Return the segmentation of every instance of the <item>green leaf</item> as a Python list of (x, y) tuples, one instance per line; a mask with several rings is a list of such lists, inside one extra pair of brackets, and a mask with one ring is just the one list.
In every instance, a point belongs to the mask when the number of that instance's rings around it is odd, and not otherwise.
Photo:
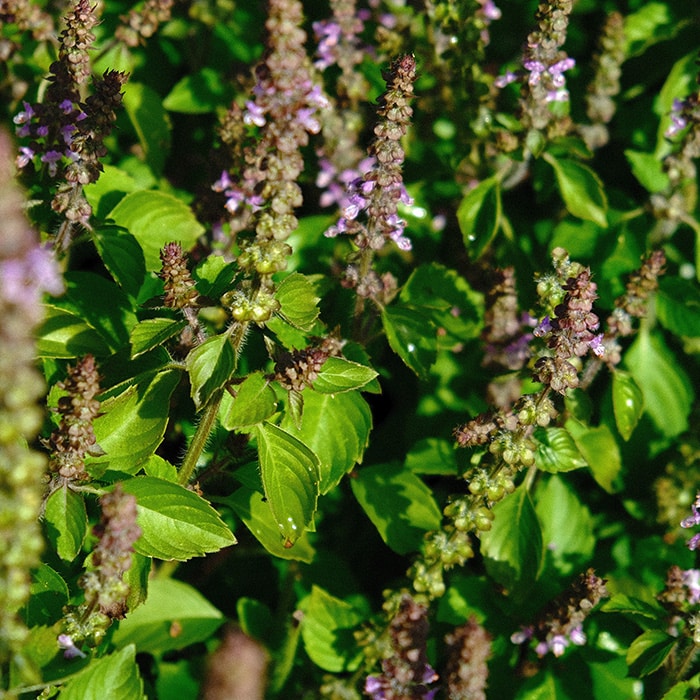
[(525, 595), (529, 586), (538, 576), (543, 560), (543, 545), (541, 529), (529, 494), (526, 487), (522, 484), (516, 490), (494, 506), (492, 511), (495, 517), (490, 530), (481, 533), (481, 548), (487, 573), (512, 594)]
[(209, 338), (195, 348), (187, 355), (186, 366), (190, 378), (191, 394), (197, 409), (201, 409), (211, 398), (213, 394), (222, 389), (226, 382), (231, 378), (236, 366), (236, 356), (228, 334), (221, 334)]
[(174, 579), (155, 577), (150, 581), (148, 598), (146, 602), (120, 622), (112, 641), (118, 647), (136, 647), (137, 651), (158, 656), (167, 652), (182, 649), (192, 644), (206, 641), (225, 621), (224, 615), (190, 585)]
[(645, 601), (630, 597), (621, 593), (616, 593), (600, 607), (601, 612), (610, 613), (617, 613), (633, 616), (639, 616), (660, 623), (662, 623), (666, 616), (665, 610), (659, 605), (655, 603), (651, 604)]
[(587, 507), (583, 505), (571, 487), (559, 476), (553, 475), (537, 491), (535, 508), (542, 528), (542, 537), (547, 557), (551, 557), (554, 567), (561, 576), (568, 576), (584, 568), (593, 553), (596, 541), (593, 530), (593, 519)]
[(382, 322), (389, 344), (393, 351), (397, 353), (403, 362), (421, 379), (427, 378), (430, 368), (435, 361), (437, 354), (437, 341), (436, 330), (427, 314), (413, 308), (402, 306), (391, 306), (382, 310)]
[(278, 286), (275, 296), (280, 305), (279, 315), (290, 324), (296, 328), (303, 330), (310, 330), (319, 315), (318, 303), (319, 299), (316, 295), (314, 286), (305, 275), (296, 272), (287, 276)]
[(628, 57), (641, 54), (649, 46), (670, 36), (672, 21), (670, 8), (664, 3), (658, 2), (646, 2), (641, 5), (639, 10), (626, 16), (624, 34), (625, 44), (625, 53)]
[(205, 67), (199, 71), (187, 75), (180, 80), (163, 100), (163, 106), (167, 111), (189, 114), (201, 114), (214, 112), (217, 107), (230, 101), (230, 91), (219, 73), (211, 68)]
[(656, 295), (656, 310), (659, 321), (666, 329), (677, 335), (687, 337), (696, 338), (700, 337), (700, 291), (697, 284), (677, 277), (662, 277), (659, 281), (659, 289)]
[(666, 346), (660, 335), (650, 332), (643, 326), (624, 358), (624, 363), (641, 390), (644, 398), (644, 409), (661, 433), (668, 438), (674, 437), (688, 429), (688, 418), (694, 398), (694, 393), (691, 382), (674, 355)]
[(607, 200), (602, 182), (594, 171), (586, 165), (570, 159), (557, 159), (549, 153), (544, 153), (543, 158), (553, 167), (557, 180), (560, 193), (570, 213), (579, 218), (593, 222), (602, 228), (607, 228)]
[(34, 627), (40, 625), (51, 625), (63, 617), (63, 606), (67, 604), (69, 597), (69, 589), (63, 578), (53, 568), (42, 562), (32, 573), (32, 580), (30, 590), (30, 596), (22, 615), (22, 619), (28, 627)]
[(46, 501), (44, 516), (47, 534), (58, 555), (63, 561), (70, 562), (74, 560), (80, 551), (87, 531), (87, 514), (83, 496), (65, 486), (54, 491)]
[(196, 282), (197, 291), (201, 294), (216, 299), (220, 297), (227, 291), (231, 289), (232, 281), (237, 271), (237, 264), (234, 262), (227, 262), (225, 258), (221, 255), (209, 255), (193, 270), (192, 275)]
[(488, 248), (495, 236), (501, 223), (502, 209), (500, 187), (500, 178), (495, 175), (481, 182), (468, 192), (462, 200), (457, 211), (457, 218), (465, 246), (474, 259), (479, 258)]
[(378, 376), (377, 372), (371, 368), (339, 357), (329, 357), (324, 363), (316, 379), (313, 383), (313, 389), (317, 392), (327, 394), (336, 394), (361, 388)]
[(596, 481), (607, 493), (615, 493), (619, 488), (618, 477), (622, 468), (622, 461), (618, 445), (610, 429), (605, 424), (592, 428), (574, 420), (569, 420), (566, 424), (566, 428), (572, 436), (579, 451), (589, 466)]
[(273, 615), (269, 607), (261, 601), (243, 596), (236, 601), (236, 616), (243, 632), (254, 639), (264, 642), (269, 640), (274, 624), (274, 620)]
[(135, 658), (135, 649), (133, 645), (129, 645), (120, 650), (99, 659), (94, 659), (88, 666), (69, 681), (60, 693), (61, 700), (104, 700), (107, 691), (112, 698), (128, 698), (132, 700), (139, 700), (145, 697), (143, 691), (143, 684)]
[(171, 463), (158, 455), (153, 454), (147, 459), (143, 466), (145, 475), (176, 483), (178, 478), (177, 468)]
[(169, 242), (179, 242), (184, 250), (189, 250), (204, 231), (203, 227), (196, 219), (190, 207), (171, 194), (153, 190), (141, 190), (126, 195), (108, 215), (116, 224), (128, 230), (136, 239), (142, 248), (147, 271), (157, 271), (161, 270), (160, 251)]
[(133, 547), (140, 554), (166, 560), (186, 561), (191, 558), (220, 550), (236, 543), (236, 539), (217, 513), (206, 500), (195, 493), (178, 484), (148, 476), (139, 476), (122, 482), (124, 491), (136, 496), (138, 515), (136, 519), (143, 533)]
[[(125, 195), (140, 188), (133, 176), (120, 168), (109, 164), (104, 164), (104, 169), (97, 181), (84, 186), (83, 191), (98, 220), (105, 220), (108, 214)], [(98, 228), (114, 228), (109, 223)]]
[(630, 674), (638, 677), (642, 677), (651, 674), (662, 666), (677, 643), (678, 639), (660, 630), (647, 630), (634, 640), (627, 651), (626, 659), (630, 670)]
[(434, 325), (442, 330), (437, 340), (440, 346), (450, 348), (457, 344), (477, 337), (482, 330), (483, 296), (472, 289), (466, 280), (455, 271), (436, 263), (428, 263), (420, 266), (413, 271), (400, 293), (401, 303), (418, 308), (423, 312), (429, 312)]
[(456, 475), (458, 471), (458, 467), (455, 450), (451, 442), (445, 439), (437, 438), (424, 438), (415, 443), (406, 456), (405, 467), (414, 473), (423, 474)]
[(103, 401), (100, 408), (102, 414), (93, 423), (97, 443), (106, 455), (89, 460), (92, 467), (99, 465), (128, 474), (134, 474), (143, 462), (152, 454), (162, 441), (169, 418), (169, 399), (179, 381), (179, 371), (165, 371), (146, 377), (120, 394)]
[(637, 151), (628, 148), (624, 153), (631, 168), (632, 173), (641, 185), (650, 193), (655, 193), (663, 191), (669, 184), (668, 174), (663, 171), (663, 160), (659, 158), (656, 154)]
[(579, 451), (572, 437), (565, 428), (539, 428), (534, 434), (537, 441), (537, 447), (535, 461), (537, 468), (551, 473), (566, 472), (586, 467), (587, 463)]
[(92, 230), (91, 235), (102, 261), (114, 279), (127, 294), (134, 298), (138, 295), (145, 278), (146, 270), (144, 257), (142, 249), (135, 237), (126, 230), (117, 226), (103, 225)]
[(229, 393), (224, 394), (219, 414), (221, 425), (227, 430), (234, 430), (255, 425), (269, 418), (275, 413), (277, 405), (275, 393), (268, 380), (262, 372), (253, 372), (236, 389), (236, 398), (231, 397)]
[(39, 358), (70, 359), (88, 354), (92, 354), (98, 358), (110, 355), (110, 349), (99, 333), (77, 314), (62, 308), (52, 305), (43, 305), (44, 313), (43, 320), (36, 332), (37, 341), (36, 350)]
[(227, 498), (218, 500), (229, 505), (250, 531), (269, 553), (278, 558), (309, 563), (314, 559), (315, 552), (309, 541), (307, 533), (303, 533), (301, 537), (297, 539), (293, 547), (286, 547), (284, 542), (280, 535), (280, 530), (269, 504), (264, 500), (263, 495), (259, 492), (247, 487), (242, 487)]
[(642, 392), (631, 375), (623, 370), (616, 369), (612, 375), (612, 395), (615, 420), (619, 432), (625, 441), (629, 440), (642, 414), (644, 407), (644, 401)]
[(137, 357), (161, 345), (171, 338), (180, 333), (187, 325), (186, 320), (175, 320), (167, 318), (153, 318), (146, 319), (136, 324), (132, 329), (130, 334), (131, 354), (131, 358)]
[(315, 664), (326, 671), (333, 673), (353, 671), (358, 668), (363, 656), (352, 631), (364, 620), (364, 615), (342, 600), (331, 595), (318, 586), (313, 585), (311, 593), (298, 604), (304, 615), (301, 627), (301, 632), (305, 650)]
[(321, 494), (325, 494), (338, 484), (345, 474), (361, 461), (369, 440), (369, 434), (372, 427), (372, 416), (368, 405), (359, 392), (355, 391), (334, 395), (320, 394), (308, 389), (303, 392), (304, 411), (300, 427), (297, 427), (293, 416), (285, 413), (282, 423), (282, 427), (309, 447), (319, 458), (320, 483), (319, 488)]
[(357, 474), (350, 482), (354, 496), (378, 531), (385, 543), (396, 552), (402, 554), (419, 551), (425, 532), (439, 528), (442, 518), (442, 514), (430, 489), (413, 473), (403, 468), (400, 464), (390, 463), (372, 466), (358, 470)]
[(257, 427), (257, 437), (262, 483), (267, 501), (286, 547), (292, 547), (302, 533), (312, 525), (319, 491), (319, 460), (310, 448), (289, 433), (271, 423), (265, 422)]
[(168, 115), (163, 107), (160, 96), (154, 90), (147, 86), (130, 80), (125, 87), (123, 101), (123, 105), (136, 132), (147, 163), (156, 175), (162, 174), (171, 143), (171, 127)]

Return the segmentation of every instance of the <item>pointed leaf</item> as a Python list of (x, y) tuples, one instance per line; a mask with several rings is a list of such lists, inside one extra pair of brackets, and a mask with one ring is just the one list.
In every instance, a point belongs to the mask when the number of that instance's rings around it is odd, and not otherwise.
[(222, 389), (227, 381), (231, 378), (236, 366), (236, 356), (233, 347), (227, 334), (221, 334), (207, 339), (188, 354), (186, 361), (186, 367), (190, 378), (191, 394), (197, 408), (201, 408), (209, 401), (213, 394)]
[(543, 551), (542, 532), (529, 494), (526, 488), (522, 485), (493, 507), (494, 519), (491, 529), (481, 534), (481, 548), (488, 574), (508, 590), (513, 591), (517, 588), (526, 589), (537, 577), (542, 563)]
[(547, 152), (543, 157), (554, 169), (561, 195), (570, 213), (579, 218), (591, 221), (602, 228), (607, 228), (607, 200), (602, 183), (596, 173), (586, 165), (570, 159), (557, 159)]
[(229, 84), (223, 80), (221, 74), (211, 68), (206, 67), (196, 72), (186, 75), (175, 85), (163, 101), (163, 106), (167, 111), (189, 114), (202, 114), (216, 111), (216, 107), (230, 102), (230, 89)]
[(325, 494), (338, 484), (344, 475), (360, 462), (368, 443), (372, 422), (371, 412), (367, 403), (357, 391), (348, 392), (336, 395), (323, 395), (308, 389), (303, 392), (304, 402), (304, 410), (300, 427), (297, 426), (293, 416), (285, 414), (282, 423), (282, 427), (313, 450), (320, 462), (320, 493)]
[(377, 529), (384, 542), (397, 553), (402, 554), (419, 551), (425, 532), (439, 528), (442, 518), (442, 514), (430, 489), (413, 473), (405, 469), (399, 464), (390, 463), (364, 468), (358, 471), (356, 476), (350, 481), (353, 493), (358, 502)]
[(295, 272), (286, 277), (280, 284), (274, 296), (280, 304), (279, 314), (289, 323), (296, 328), (309, 331), (319, 314), (318, 303), (319, 299), (316, 295), (314, 286), (305, 275)]
[(47, 500), (45, 505), (44, 518), (46, 525), (47, 535), (52, 543), (58, 555), (63, 561), (70, 562), (74, 560), (81, 549), (87, 530), (87, 514), (83, 496), (64, 485), (52, 493)]
[(435, 361), (437, 354), (437, 337), (435, 328), (427, 315), (416, 309), (403, 306), (385, 307), (382, 313), (382, 323), (390, 346), (399, 356), (406, 365), (422, 379), (427, 378), (430, 368)]
[(377, 372), (369, 367), (338, 357), (329, 357), (324, 363), (316, 379), (313, 383), (313, 388), (316, 392), (328, 394), (336, 394), (361, 388), (378, 376)]
[(612, 376), (612, 393), (614, 414), (618, 431), (625, 441), (629, 440), (642, 414), (644, 407), (644, 401), (642, 392), (631, 375), (627, 372), (616, 369)]
[(656, 295), (656, 309), (659, 320), (664, 327), (676, 335), (693, 338), (700, 338), (700, 291), (696, 282), (679, 278), (664, 278), (659, 279), (659, 289)]
[(220, 423), (226, 430), (233, 430), (251, 426), (260, 423), (269, 418), (275, 413), (277, 405), (275, 393), (266, 377), (260, 372), (253, 372), (236, 389), (235, 399), (226, 393), (222, 402), (220, 413)]
[(154, 577), (150, 582), (148, 598), (144, 604), (121, 621), (112, 641), (118, 647), (133, 645), (138, 652), (160, 655), (170, 651), (182, 649), (189, 645), (208, 640), (211, 636), (225, 621), (224, 615), (190, 585), (174, 579)]
[(131, 353), (131, 357), (134, 358), (149, 351), (161, 345), (171, 338), (180, 333), (187, 325), (186, 320), (176, 320), (165, 318), (152, 318), (140, 322), (133, 327), (130, 334)]
[(661, 623), (665, 620), (666, 614), (665, 610), (656, 603), (652, 604), (645, 601), (630, 597), (621, 593), (616, 593), (600, 607), (601, 612), (612, 613), (618, 613), (633, 616), (640, 616), (647, 619)]
[(628, 649), (626, 659), (629, 666), (631, 675), (643, 677), (652, 673), (662, 666), (677, 643), (678, 639), (660, 630), (647, 630), (634, 640)]
[(225, 499), (218, 500), (229, 505), (250, 531), (266, 550), (275, 557), (288, 560), (295, 560), (311, 564), (316, 553), (309, 541), (307, 533), (303, 533), (291, 548), (286, 546), (280, 535), (280, 530), (270, 507), (260, 492), (248, 487), (242, 487)]
[(501, 222), (501, 210), (500, 177), (494, 176), (481, 182), (467, 193), (460, 204), (457, 213), (458, 222), (465, 246), (473, 258), (479, 258), (487, 249), (497, 232)]
[(663, 169), (663, 160), (653, 153), (648, 153), (628, 149), (623, 152), (630, 166), (632, 174), (649, 193), (654, 193), (663, 191), (668, 186), (669, 180), (668, 176)]
[(694, 398), (694, 392), (689, 378), (660, 336), (642, 328), (624, 358), (624, 363), (644, 395), (644, 409), (664, 436), (670, 438), (682, 433), (688, 426), (688, 418)]
[(301, 631), (305, 649), (312, 661), (321, 668), (332, 673), (352, 671), (358, 667), (362, 658), (362, 651), (358, 646), (353, 633), (355, 628), (364, 620), (364, 616), (349, 604), (331, 595), (321, 588), (314, 585), (310, 594), (298, 604), (304, 614)]
[(319, 463), (318, 458), (309, 447), (289, 433), (266, 421), (257, 428), (257, 438), (262, 482), (266, 498), (286, 547), (291, 547), (306, 529), (311, 526), (316, 507), (319, 485)]
[(123, 490), (137, 498), (137, 521), (143, 533), (134, 546), (135, 551), (141, 554), (167, 560), (186, 561), (193, 557), (216, 551), (236, 543), (236, 539), (209, 503), (200, 496), (178, 484), (148, 476), (139, 476), (122, 482)]
[(94, 229), (91, 233), (94, 242), (102, 260), (114, 279), (126, 293), (132, 297), (136, 297), (143, 284), (146, 272), (143, 252), (137, 240), (127, 231), (117, 226), (105, 225)]
[(566, 428), (572, 436), (579, 451), (588, 464), (597, 483), (608, 493), (615, 493), (619, 488), (618, 477), (622, 468), (622, 461), (618, 445), (610, 428), (604, 424), (593, 428), (571, 419), (566, 424)]
[(61, 700), (104, 700), (107, 691), (113, 698), (128, 698), (132, 700), (140, 700), (145, 697), (143, 691), (143, 682), (136, 662), (134, 645), (129, 645), (122, 649), (99, 659), (95, 659), (83, 670), (69, 681), (60, 694)]
[(107, 344), (100, 334), (78, 315), (70, 311), (51, 305), (44, 305), (43, 320), (36, 332), (37, 341), (36, 346), (38, 358), (70, 359), (88, 354), (92, 354), (99, 358), (110, 354), (110, 350)]
[[(104, 169), (96, 182), (87, 184), (83, 189), (86, 197), (98, 221), (104, 221), (108, 214), (125, 195), (140, 188), (134, 177), (130, 174), (118, 167), (106, 163), (102, 165)], [(111, 232), (121, 230), (109, 223), (98, 227), (97, 231), (106, 230)], [(97, 245), (102, 245), (98, 240), (102, 236), (96, 236), (96, 231), (90, 232)], [(137, 243), (139, 250), (138, 255), (143, 256)]]
[(563, 428), (554, 428), (538, 429), (535, 434), (537, 441), (537, 447), (535, 461), (537, 468), (551, 473), (566, 472), (586, 467), (587, 463), (582, 456), (569, 432)]
[(439, 438), (425, 438), (420, 440), (411, 448), (406, 457), (405, 467), (417, 474), (435, 474), (455, 476), (458, 472), (458, 466), (454, 446), (448, 440)]
[(164, 371), (143, 379), (120, 394), (103, 401), (100, 408), (102, 414), (93, 423), (97, 443), (106, 454), (90, 460), (89, 466), (93, 468), (98, 465), (129, 474), (134, 474), (148, 457), (153, 454), (162, 441), (169, 418), (169, 399), (179, 380), (179, 373), (175, 371)]
[(63, 606), (67, 604), (69, 597), (69, 590), (66, 583), (59, 573), (46, 564), (42, 563), (32, 572), (32, 581), (30, 591), (30, 597), (22, 614), (22, 618), (29, 628), (41, 625), (51, 625), (63, 617)]
[(142, 248), (147, 271), (159, 271), (161, 267), (160, 252), (163, 247), (170, 242), (179, 242), (184, 250), (189, 250), (204, 231), (203, 227), (196, 219), (190, 207), (173, 195), (154, 190), (140, 190), (126, 195), (108, 215), (116, 224), (128, 230), (136, 239)]

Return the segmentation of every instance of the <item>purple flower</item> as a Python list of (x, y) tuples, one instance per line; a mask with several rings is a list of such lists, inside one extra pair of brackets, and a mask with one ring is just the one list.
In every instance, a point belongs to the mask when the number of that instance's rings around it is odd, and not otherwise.
[[(695, 502), (691, 505), (692, 515), (684, 519), (680, 524), (682, 528), (689, 528), (700, 525), (700, 492), (697, 493)], [(697, 533), (688, 541), (687, 546), (692, 551), (696, 550), (700, 545), (700, 533)]]
[(68, 659), (77, 658), (86, 658), (86, 654), (79, 649), (75, 644), (72, 638), (66, 634), (60, 634), (57, 638), (58, 645), (64, 652), (64, 658)]
[(519, 78), (518, 74), (512, 71), (508, 71), (503, 75), (496, 78), (494, 82), (495, 86), (501, 89), (512, 83), (517, 81)]
[(21, 169), (27, 166), (31, 162), (35, 155), (34, 151), (28, 147), (20, 147), (19, 152), (16, 158), (16, 166)]
[(58, 162), (62, 159), (63, 153), (52, 149), (48, 151), (41, 156), (40, 160), (48, 165), (48, 170), (51, 177), (55, 177), (57, 170), (57, 166)]
[(683, 570), (682, 579), (684, 585), (688, 588), (690, 594), (688, 601), (692, 606), (700, 602), (700, 570), (696, 569)]
[(589, 347), (596, 356), (600, 357), (604, 356), (605, 352), (605, 347), (602, 342), (604, 336), (603, 332), (597, 335), (587, 343)]
[(685, 106), (685, 102), (676, 98), (674, 99), (672, 109), (670, 114), (671, 124), (667, 129), (665, 133), (666, 138), (671, 138), (675, 136), (686, 128), (688, 124), (687, 118), (683, 114)]
[(259, 127), (263, 127), (266, 123), (263, 108), (261, 107), (251, 100), (246, 102), (246, 110), (244, 114), (244, 122), (249, 125), (253, 124)]
[(551, 321), (549, 315), (546, 315), (542, 320), (534, 329), (533, 334), (536, 337), (542, 337), (551, 332), (552, 330), (552, 326)]

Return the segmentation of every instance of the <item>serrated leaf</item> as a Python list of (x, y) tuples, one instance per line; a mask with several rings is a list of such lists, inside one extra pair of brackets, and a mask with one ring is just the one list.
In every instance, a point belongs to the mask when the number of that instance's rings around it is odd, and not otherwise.
[(70, 359), (90, 354), (100, 358), (110, 354), (110, 349), (99, 333), (77, 314), (53, 305), (43, 305), (43, 320), (36, 332), (36, 350), (39, 358)]
[(656, 310), (659, 321), (666, 329), (679, 336), (694, 338), (700, 337), (700, 291), (697, 284), (685, 279), (664, 277), (659, 280), (659, 289), (656, 295)]
[(186, 561), (193, 557), (216, 551), (236, 543), (236, 539), (209, 503), (197, 494), (178, 484), (148, 476), (139, 476), (122, 482), (123, 490), (137, 498), (137, 521), (143, 533), (133, 547), (138, 553), (166, 560)]
[(593, 520), (589, 509), (583, 505), (569, 485), (557, 475), (553, 475), (537, 491), (535, 508), (542, 528), (542, 535), (544, 547), (556, 570), (562, 576), (568, 576), (584, 568), (593, 553), (596, 542), (593, 531)]
[(161, 175), (170, 148), (171, 138), (171, 127), (169, 118), (162, 104), (161, 98), (156, 91), (144, 84), (129, 80), (124, 90), (123, 105), (136, 132), (147, 163), (156, 175)]
[(221, 425), (227, 430), (233, 430), (251, 426), (260, 423), (269, 418), (275, 413), (277, 405), (275, 393), (266, 377), (260, 372), (253, 372), (241, 384), (236, 387), (236, 395), (234, 399), (228, 393), (224, 395), (219, 415)]
[(630, 670), (630, 674), (639, 677), (649, 675), (661, 667), (679, 640), (660, 630), (647, 630), (634, 640), (627, 651), (626, 659)]
[(187, 354), (186, 366), (190, 379), (191, 395), (196, 407), (200, 409), (209, 401), (213, 394), (222, 389), (226, 382), (231, 378), (236, 366), (236, 355), (227, 333), (210, 337)]
[(179, 380), (179, 372), (169, 370), (145, 377), (138, 383), (129, 387), (123, 392), (102, 402), (100, 408), (102, 414), (93, 423), (97, 443), (106, 455), (90, 460), (88, 467), (98, 465), (129, 474), (134, 474), (148, 457), (153, 454), (162, 441), (169, 418), (169, 399)]
[(596, 173), (586, 165), (570, 159), (557, 159), (547, 152), (543, 157), (553, 167), (557, 180), (560, 193), (570, 213), (579, 218), (593, 222), (602, 228), (607, 228), (607, 198), (601, 181)]
[(624, 357), (624, 363), (644, 395), (644, 411), (649, 415), (656, 426), (665, 437), (671, 438), (685, 431), (688, 426), (688, 418), (694, 398), (694, 392), (689, 378), (660, 336), (643, 327)]
[(220, 74), (211, 68), (206, 67), (198, 71), (187, 75), (180, 80), (163, 100), (163, 107), (169, 111), (190, 114), (202, 114), (215, 111), (217, 106), (225, 104), (230, 101), (230, 90)]
[(322, 366), (317, 378), (313, 382), (314, 391), (327, 394), (336, 394), (361, 388), (378, 376), (377, 372), (371, 368), (339, 357), (328, 357)]
[(481, 549), (487, 571), (491, 577), (513, 594), (525, 595), (529, 587), (538, 576), (543, 559), (543, 545), (541, 529), (527, 488), (521, 485), (515, 491), (496, 504), (492, 510), (495, 517), (490, 530), (481, 533)]
[(570, 471), (586, 467), (587, 463), (578, 449), (572, 437), (565, 428), (552, 428), (539, 429), (534, 433), (537, 441), (537, 447), (535, 457), (535, 463), (538, 469), (553, 473)]
[(619, 488), (618, 477), (622, 467), (622, 461), (618, 445), (610, 429), (605, 424), (595, 427), (589, 427), (573, 419), (566, 422), (566, 428), (572, 436), (578, 449), (590, 468), (593, 476), (597, 483), (608, 493), (615, 493)]
[(143, 684), (135, 658), (135, 649), (132, 644), (122, 649), (99, 659), (95, 659), (83, 670), (68, 682), (61, 692), (61, 700), (104, 700), (106, 689), (113, 698), (127, 698), (135, 700), (140, 700), (145, 697), (143, 691)]
[(261, 493), (251, 488), (243, 487), (227, 498), (219, 500), (230, 506), (250, 531), (268, 552), (277, 558), (300, 561), (306, 563), (311, 563), (315, 557), (315, 552), (309, 541), (307, 533), (303, 533), (291, 548), (284, 546), (284, 542), (280, 535), (279, 527), (268, 504)]
[(319, 491), (319, 459), (308, 446), (294, 436), (271, 423), (263, 422), (256, 430), (262, 483), (267, 501), (278, 527), (278, 532), (287, 547), (291, 547), (306, 529), (312, 525)]
[(642, 414), (644, 407), (644, 401), (642, 392), (631, 375), (627, 372), (617, 369), (612, 374), (612, 394), (614, 415), (618, 431), (625, 441), (629, 440)]
[(417, 475), (403, 468), (401, 464), (387, 463), (360, 469), (350, 482), (354, 496), (387, 545), (401, 555), (419, 551), (425, 532), (439, 528), (442, 515), (431, 491)]
[(171, 338), (180, 333), (187, 325), (186, 320), (176, 320), (165, 318), (153, 318), (151, 319), (146, 319), (136, 324), (132, 329), (130, 334), (131, 356), (133, 358), (137, 357), (161, 345)]
[[(84, 186), (83, 190), (88, 201), (92, 208), (97, 220), (105, 220), (108, 214), (125, 195), (140, 188), (137, 182), (129, 173), (113, 165), (103, 164), (104, 169), (97, 181)], [(116, 228), (108, 224), (98, 227), (100, 229), (109, 229)]]
[(69, 592), (67, 584), (58, 572), (45, 563), (41, 563), (32, 573), (32, 580), (30, 590), (30, 596), (22, 615), (22, 619), (28, 627), (34, 627), (40, 625), (51, 625), (63, 617), (63, 606), (68, 602)]
[(282, 423), (282, 427), (306, 444), (319, 458), (320, 485), (320, 494), (325, 494), (338, 484), (345, 474), (361, 461), (369, 440), (369, 435), (372, 425), (372, 416), (368, 405), (359, 392), (354, 391), (335, 395), (322, 395), (308, 389), (303, 392), (304, 402), (304, 410), (300, 426), (298, 428), (293, 415), (284, 415)]
[(80, 551), (87, 531), (87, 514), (83, 496), (64, 485), (52, 493), (46, 501), (44, 513), (44, 519), (48, 538), (52, 543), (58, 555), (63, 561), (70, 562), (74, 560)]
[(197, 289), (202, 295), (217, 299), (230, 289), (232, 281), (238, 269), (236, 262), (227, 262), (223, 256), (219, 255), (209, 255), (194, 269), (192, 274), (196, 282)]
[(416, 309), (403, 306), (393, 306), (382, 309), (382, 324), (390, 346), (399, 356), (404, 363), (421, 379), (427, 378), (430, 368), (435, 361), (437, 354), (437, 339), (436, 330), (428, 315)]
[(166, 480), (176, 484), (178, 477), (177, 468), (171, 463), (158, 455), (153, 454), (144, 463), (143, 468), (145, 475)]
[(478, 258), (485, 252), (497, 233), (501, 222), (501, 210), (500, 177), (494, 176), (481, 182), (464, 196), (457, 210), (457, 218), (465, 246), (473, 258)]
[(424, 438), (412, 446), (406, 457), (405, 464), (406, 468), (418, 474), (456, 475), (459, 471), (454, 446), (447, 440), (439, 438)]
[(184, 250), (189, 250), (204, 231), (203, 226), (198, 222), (189, 206), (174, 196), (157, 190), (140, 190), (126, 195), (108, 215), (116, 224), (128, 230), (137, 240), (143, 251), (147, 271), (157, 271), (161, 270), (160, 251), (169, 242), (179, 242)]
[(91, 235), (102, 261), (114, 279), (126, 293), (133, 297), (137, 296), (145, 278), (146, 271), (143, 251), (136, 238), (127, 231), (117, 226), (106, 225), (95, 228), (91, 231)]
[(358, 668), (362, 658), (362, 650), (358, 647), (354, 634), (354, 628), (364, 620), (364, 616), (349, 604), (331, 595), (321, 588), (314, 585), (310, 594), (298, 604), (304, 614), (301, 630), (305, 650), (315, 664), (326, 671), (336, 673), (352, 671)]
[(275, 298), (280, 304), (279, 315), (294, 327), (303, 330), (309, 330), (313, 325), (319, 314), (318, 304), (319, 299), (316, 295), (314, 286), (304, 275), (295, 272), (286, 277), (279, 285), (275, 294)]
[(118, 647), (129, 645), (135, 647), (137, 651), (157, 655), (184, 648), (192, 644), (206, 641), (226, 621), (223, 614), (190, 585), (174, 579), (155, 577), (150, 583), (147, 601), (121, 621), (112, 641)]
[(616, 593), (600, 607), (601, 612), (612, 613), (616, 613), (643, 617), (653, 621), (662, 622), (665, 618), (666, 612), (658, 605), (649, 603), (645, 601), (630, 597), (621, 593)]

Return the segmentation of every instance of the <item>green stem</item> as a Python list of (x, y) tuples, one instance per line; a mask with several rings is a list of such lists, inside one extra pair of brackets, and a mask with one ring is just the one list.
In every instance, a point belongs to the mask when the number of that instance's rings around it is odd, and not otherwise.
[(219, 390), (214, 394), (204, 410), (196, 431), (188, 448), (184, 459), (179, 471), (178, 483), (184, 486), (189, 483), (198, 461), (203, 451), (210, 434), (215, 424), (216, 418), (223, 394), (223, 390)]

